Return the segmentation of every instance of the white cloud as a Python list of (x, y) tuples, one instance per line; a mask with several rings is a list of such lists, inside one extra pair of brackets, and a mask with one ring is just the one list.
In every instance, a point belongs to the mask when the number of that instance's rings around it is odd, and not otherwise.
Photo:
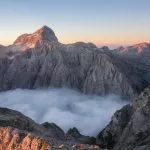
[(104, 128), (105, 125), (110, 121), (111, 117), (116, 110), (121, 108), (124, 105), (128, 103), (128, 101), (124, 101), (120, 99), (120, 97), (115, 95), (99, 96), (84, 95), (76, 91), (71, 90), (62, 88), (63, 89), (53, 89), (31, 90), (23, 90), (19, 89), (0, 93), (0, 107), (6, 107), (17, 110), (30, 117), (38, 123), (42, 123), (46, 121), (55, 123), (59, 126), (66, 131), (72, 127), (77, 127), (82, 134), (87, 135), (97, 135), (100, 130)]

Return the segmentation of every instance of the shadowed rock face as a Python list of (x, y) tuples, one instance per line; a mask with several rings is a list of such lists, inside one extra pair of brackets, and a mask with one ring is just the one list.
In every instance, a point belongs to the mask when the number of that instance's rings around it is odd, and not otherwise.
[[(60, 147), (63, 143), (63, 147), (66, 149), (72, 149), (71, 147), (76, 144), (82, 144), (83, 147), (90, 147), (90, 144), (95, 144), (96, 140), (94, 142), (92, 137), (84, 136), (79, 133), (77, 133), (81, 136), (77, 137), (72, 136), (69, 134), (65, 134), (63, 130), (55, 124), (46, 122), (42, 124), (41, 125), (36, 123), (31, 119), (25, 116), (19, 112), (9, 109), (5, 108), (0, 108), (0, 150), (42, 150), (59, 149), (59, 145)], [(79, 149), (81, 148), (76, 148)]]
[(17, 128), (21, 130), (25, 130), (31, 132), (37, 132), (42, 133), (42, 130), (41, 130), (39, 125), (38, 125), (31, 119), (25, 116), (19, 112), (9, 109), (5, 108), (0, 108), (0, 125), (1, 127), (5, 127), (9, 126), (15, 128)]
[(96, 138), (94, 137), (85, 136), (79, 133), (78, 129), (74, 127), (72, 128), (71, 128), (68, 130), (66, 136), (67, 134), (67, 139), (78, 139), (78, 141), (80, 141), (82, 143), (87, 143), (93, 145), (96, 143)]
[(45, 132), (45, 135), (48, 137), (56, 137), (54, 138), (59, 139), (64, 140), (65, 138), (65, 134), (63, 130), (55, 124), (54, 123), (50, 123), (46, 122), (40, 125), (42, 126), (42, 127)]
[[(0, 150), (13, 150), (11, 149), (18, 150), (41, 150), (50, 150), (51, 148), (51, 146), (49, 142), (47, 141), (44, 130), (42, 129), (40, 125), (36, 124), (34, 121), (20, 113), (16, 111), (10, 109), (4, 108), (0, 108)], [(53, 137), (54, 139), (54, 134)]]
[(149, 148), (150, 138), (150, 89), (145, 89), (145, 91), (136, 99), (134, 99), (132, 104), (124, 107), (120, 110), (116, 112), (112, 118), (112, 120), (106, 128), (98, 134), (97, 139), (97, 143), (101, 145), (102, 147), (106, 147), (110, 149), (117, 150), (144, 150)]
[[(94, 44), (90, 43), (86, 43), (80, 42), (72, 44), (67, 45), (59, 44), (53, 32), (48, 27), (44, 27), (34, 33), (29, 35), (26, 34), (18, 38), (15, 42), (13, 46), (17, 46), (21, 47), (28, 43), (33, 44), (38, 40), (42, 44), (38, 45), (38, 44), (31, 49), (27, 49), (16, 53), (11, 57), (7, 56), (0, 59), (0, 91), (18, 88), (29, 88), (54, 87), (65, 87), (77, 89), (84, 93), (93, 94), (102, 94), (113, 93), (122, 95), (124, 97), (132, 97), (136, 92), (128, 79), (113, 63), (111, 58), (106, 54), (101, 52)], [(32, 40), (32, 36), (35, 37), (35, 41), (30, 41), (30, 37)]]
[(139, 44), (134, 45), (132, 46), (124, 47), (120, 47), (114, 51), (116, 51), (116, 52), (122, 55), (135, 56), (142, 55), (148, 53), (146, 54), (150, 53), (150, 43), (141, 43)]
[(77, 89), (84, 93), (93, 94), (93, 93), (98, 94), (109, 94), (113, 93), (122, 95), (122, 97), (132, 97), (136, 92), (132, 86), (132, 81), (131, 83), (125, 75), (118, 69), (116, 65), (112, 63), (112, 59), (107, 55), (97, 50), (73, 46), (67, 45), (69, 46), (59, 44), (51, 47), (51, 49), (33, 49), (23, 52), (16, 56), (12, 59), (5, 58), (1, 59), (0, 67), (1, 73), (0, 71), (1, 76), (0, 81), (0, 91), (19, 88), (29, 88), (54, 87), (65, 87)]
[(137, 95), (137, 93), (141, 92), (150, 82), (150, 78), (149, 68), (146, 61), (144, 65), (140, 63), (137, 64), (138, 60), (135, 61), (123, 56), (116, 54), (116, 51), (112, 52), (107, 49), (107, 50), (98, 49), (94, 44), (90, 43), (77, 42), (77, 43), (65, 45), (58, 42), (57, 38), (52, 30), (45, 26), (31, 34), (25, 34), (19, 37), (14, 43), (14, 44), (6, 48), (7, 52), (0, 60), (0, 91), (1, 91), (19, 88), (25, 88), (29, 89), (47, 87), (66, 87), (76, 89), (84, 93), (93, 94), (112, 94), (112, 93), (120, 95), (124, 98), (130, 98)]
[[(124, 48), (118, 49), (113, 51), (116, 52), (118, 54), (119, 58), (126, 62), (126, 63), (128, 66), (132, 66), (133, 70), (132, 72), (134, 72), (139, 71), (136, 73), (140, 76), (138, 77), (142, 77), (143, 83), (145, 82), (145, 86), (147, 83), (150, 84), (150, 43), (142, 43), (138, 44)], [(136, 77), (135, 76), (134, 73), (132, 76)]]

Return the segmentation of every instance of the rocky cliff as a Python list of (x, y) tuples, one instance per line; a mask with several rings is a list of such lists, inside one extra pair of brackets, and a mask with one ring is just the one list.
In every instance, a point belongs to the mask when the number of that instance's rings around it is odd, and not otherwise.
[[(58, 42), (58, 40), (53, 31), (49, 27), (44, 26), (32, 34), (25, 34), (19, 37), (14, 43), (14, 44), (8, 47), (6, 52), (0, 60), (0, 91), (19, 88), (29, 88), (56, 87), (64, 87), (73, 88), (85, 93), (92, 94), (112, 94), (110, 93), (118, 94), (125, 98), (130, 98), (135, 96), (144, 89), (148, 85), (149, 79), (149, 75), (146, 70), (145, 72), (136, 68), (135, 62), (127, 63), (127, 59), (120, 58), (118, 54), (114, 53), (107, 49), (105, 51), (96, 47), (94, 44), (90, 43), (77, 42), (77, 43), (65, 45)], [(134, 74), (134, 77), (130, 76)]]
[(96, 140), (94, 138), (81, 135), (78, 131), (78, 137), (76, 132), (77, 130), (78, 129), (74, 130), (70, 129), (67, 134), (61, 129), (56, 125), (54, 123), (50, 123), (46, 122), (42, 124), (41, 125), (34, 122), (34, 121), (20, 113), (16, 111), (10, 109), (4, 108), (0, 108), (0, 150), (44, 150), (69, 149), (79, 150), (83, 148), (86, 149), (93, 147), (92, 149), (98, 150), (99, 146), (95, 145)]
[(134, 71), (132, 72), (139, 71), (137, 72), (142, 78), (143, 82), (150, 84), (150, 43), (142, 43), (138, 44), (124, 48), (122, 47), (120, 50), (119, 48), (115, 50), (114, 50), (120, 58), (121, 59), (125, 61), (128, 66), (132, 66), (132, 67)]
[(112, 119), (108, 126), (102, 131), (98, 134), (97, 139), (97, 143), (103, 147), (104, 148), (106, 148), (116, 150), (149, 150), (150, 148), (150, 89), (145, 89), (145, 91), (141, 93), (141, 95), (137, 98), (133, 100), (132, 104), (128, 105), (124, 107), (120, 110), (116, 112), (112, 118)]

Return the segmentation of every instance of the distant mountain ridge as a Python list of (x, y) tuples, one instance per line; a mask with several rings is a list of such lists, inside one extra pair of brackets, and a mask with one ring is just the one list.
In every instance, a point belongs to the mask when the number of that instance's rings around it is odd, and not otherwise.
[(140, 43), (132, 46), (124, 47), (120, 47), (117, 49), (116, 50), (117, 53), (125, 55), (134, 55), (132, 56), (137, 55), (139, 55), (143, 53), (150, 53), (150, 43)]

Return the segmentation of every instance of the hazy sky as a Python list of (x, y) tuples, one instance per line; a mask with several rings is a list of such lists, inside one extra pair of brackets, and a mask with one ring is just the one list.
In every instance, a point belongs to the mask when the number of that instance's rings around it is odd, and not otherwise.
[(70, 43), (78, 41), (92, 42), (98, 45), (102, 45), (115, 44), (119, 45), (126, 44), (132, 44), (142, 42), (150, 42), (150, 0), (0, 0), (0, 44), (6, 45), (11, 43), (15, 40), (17, 36), (23, 33), (30, 33), (34, 31), (44, 25), (51, 27), (55, 32), (60, 42), (66, 43)]

